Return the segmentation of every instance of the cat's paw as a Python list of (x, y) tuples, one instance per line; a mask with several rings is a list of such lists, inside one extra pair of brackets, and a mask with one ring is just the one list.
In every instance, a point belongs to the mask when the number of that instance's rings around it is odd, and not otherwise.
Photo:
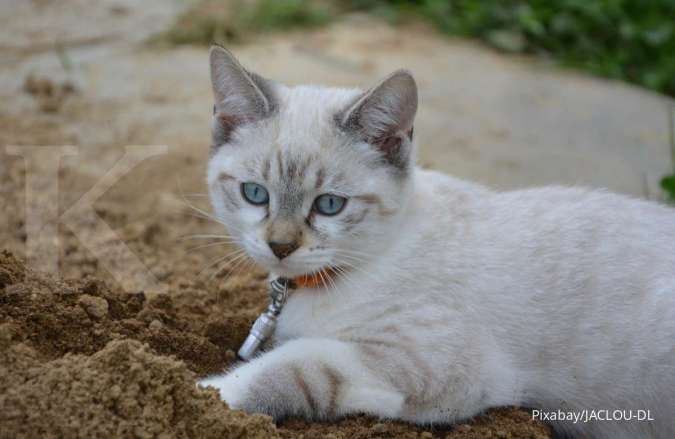
[(232, 409), (241, 409), (243, 400), (246, 393), (243, 381), (235, 372), (226, 374), (210, 376), (204, 379), (198, 380), (197, 385), (201, 387), (213, 387), (218, 391), (221, 399)]

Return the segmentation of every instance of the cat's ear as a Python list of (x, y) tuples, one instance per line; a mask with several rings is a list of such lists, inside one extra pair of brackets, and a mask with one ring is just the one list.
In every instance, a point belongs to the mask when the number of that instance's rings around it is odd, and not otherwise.
[(219, 46), (212, 46), (210, 50), (210, 66), (212, 86), (215, 100), (213, 125), (214, 144), (219, 145), (227, 142), (233, 129), (240, 125), (257, 121), (266, 117), (275, 110), (275, 103), (272, 83), (256, 74), (246, 70), (229, 51)]
[(338, 115), (338, 122), (343, 129), (354, 133), (380, 150), (389, 164), (404, 170), (409, 164), (411, 157), (413, 126), (418, 100), (416, 83), (410, 72), (403, 70), (398, 70), (390, 75), (374, 87), (361, 96), (345, 110)]

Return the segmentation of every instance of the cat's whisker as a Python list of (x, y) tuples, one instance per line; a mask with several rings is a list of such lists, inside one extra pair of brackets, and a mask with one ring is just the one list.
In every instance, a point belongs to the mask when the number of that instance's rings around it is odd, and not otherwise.
[[(344, 267), (335, 267), (336, 275), (336, 277), (338, 281), (338, 283), (342, 283), (346, 288), (349, 288), (348, 285), (349, 282), (352, 282), (352, 278), (345, 269)], [(343, 295), (342, 290), (341, 288), (340, 290), (340, 294)]]
[(369, 261), (363, 258), (358, 257), (350, 255), (339, 254), (335, 255), (340, 258), (345, 258), (355, 263), (367, 264)]
[[(228, 270), (228, 274), (226, 278), (226, 281), (229, 277), (242, 262), (246, 260), (247, 255), (244, 253), (230, 260), (229, 260), (219, 268), (215, 270), (213, 274), (209, 277), (209, 281), (213, 280), (217, 276), (224, 270)], [(229, 270), (225, 265), (225, 264), (230, 265)]]
[(183, 201), (186, 205), (186, 206), (195, 211), (194, 215), (201, 215), (202, 218), (209, 219), (219, 223), (222, 223), (215, 216), (202, 209), (195, 206), (184, 198), (183, 196)]
[(184, 202), (186, 206), (195, 211), (197, 213), (189, 213), (193, 216), (204, 219), (210, 220), (217, 223), (222, 225), (227, 226), (224, 222), (212, 214), (196, 206), (189, 201), (187, 199), (184, 194), (181, 194), (182, 201)]
[(359, 255), (367, 257), (372, 257), (373, 255), (374, 254), (368, 252), (356, 250), (348, 249), (337, 249), (334, 251), (345, 254), (350, 254)]
[(226, 241), (222, 241), (205, 244), (188, 248), (186, 251), (188, 253), (201, 249), (210, 247), (228, 245), (234, 244), (237, 242), (235, 241), (228, 240)]
[[(346, 262), (348, 261), (352, 263), (350, 267), (361, 271), (362, 273), (367, 274), (364, 270), (359, 267), (356, 263), (368, 264), (371, 261), (360, 258), (351, 255), (341, 254), (339, 256), (343, 258), (347, 258), (347, 261), (342, 260)], [(396, 275), (408, 280), (413, 280), (415, 279), (405, 272), (401, 272)], [(381, 280), (379, 279), (373, 279), (376, 280)]]
[(348, 271), (345, 267), (339, 266), (341, 267), (335, 267), (335, 268), (337, 272), (337, 278), (348, 290), (349, 288), (349, 283), (353, 283), (353, 274)]
[(381, 279), (370, 273), (366, 271), (360, 267), (350, 262), (345, 260), (341, 260), (340, 262), (339, 260), (339, 265), (343, 265), (347, 266), (347, 268), (355, 270), (362, 274), (368, 278), (378, 283)]
[[(327, 273), (326, 277), (331, 285), (331, 287), (336, 294), (341, 294), (341, 292), (339, 291), (335, 282), (331, 275), (327, 275), (329, 274)], [(329, 290), (327, 289), (327, 291), (331, 291)]]
[(197, 213), (193, 212), (181, 212), (187, 215), (193, 217), (210, 221), (213, 221), (221, 225), (225, 225), (224, 223), (214, 218)]
[(192, 193), (188, 194), (184, 194), (185, 197), (189, 197), (202, 198), (207, 197), (210, 195), (203, 193)]
[(318, 274), (321, 280), (321, 284), (325, 287), (323, 288), (327, 288), (327, 286), (323, 273), (323, 269), (318, 271)]
[(336, 270), (338, 271), (338, 275), (342, 277), (345, 281), (350, 282), (352, 281), (353, 277), (349, 272), (349, 271), (342, 266), (335, 266)]
[(336, 255), (349, 258), (355, 260), (366, 263), (372, 260), (373, 256), (369, 254), (352, 253), (348, 253), (342, 250), (336, 250), (335, 253)]
[(234, 251), (229, 253), (222, 257), (218, 258), (214, 261), (213, 261), (206, 267), (198, 273), (198, 277), (201, 277), (204, 273), (205, 272), (212, 267), (217, 264), (228, 259), (229, 258), (237, 256), (246, 252), (242, 249), (238, 249)]
[(224, 262), (221, 267), (215, 270), (213, 274), (209, 277), (209, 281), (213, 280), (219, 273), (226, 269), (226, 265), (230, 265), (229, 271), (232, 272), (241, 262), (243, 259), (244, 261), (247, 256), (248, 255), (244, 252)]
[(254, 265), (254, 261), (249, 257), (242, 259), (233, 266), (230, 269), (223, 281), (223, 283), (227, 282), (238, 270), (243, 271), (248, 267), (252, 267)]
[(210, 234), (196, 234), (194, 235), (188, 235), (178, 238), (179, 241), (190, 239), (231, 239), (233, 243), (237, 239), (233, 237), (228, 235)]

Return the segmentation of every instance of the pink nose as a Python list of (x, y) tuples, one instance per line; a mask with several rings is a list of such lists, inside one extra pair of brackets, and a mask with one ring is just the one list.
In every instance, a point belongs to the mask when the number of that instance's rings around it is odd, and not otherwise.
[(268, 244), (273, 253), (277, 256), (280, 260), (285, 258), (295, 251), (298, 247), (297, 242), (293, 242), (283, 243), (271, 241)]

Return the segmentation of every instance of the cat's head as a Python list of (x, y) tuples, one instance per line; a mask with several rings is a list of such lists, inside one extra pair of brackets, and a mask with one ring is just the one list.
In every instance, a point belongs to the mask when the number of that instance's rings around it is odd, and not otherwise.
[(244, 69), (230, 53), (219, 47), (212, 47), (210, 54), (211, 74), (215, 103), (212, 125), (213, 139), (208, 174), (210, 196), (216, 215), (227, 227), (229, 233), (251, 258), (266, 269), (279, 275), (290, 277), (313, 273), (328, 267), (352, 268), (377, 255), (396, 235), (396, 225), (409, 198), (414, 162), (414, 150), (412, 140), (413, 122), (417, 106), (417, 91), (413, 77), (407, 71), (396, 71), (368, 91), (307, 86), (290, 87), (271, 81)]

